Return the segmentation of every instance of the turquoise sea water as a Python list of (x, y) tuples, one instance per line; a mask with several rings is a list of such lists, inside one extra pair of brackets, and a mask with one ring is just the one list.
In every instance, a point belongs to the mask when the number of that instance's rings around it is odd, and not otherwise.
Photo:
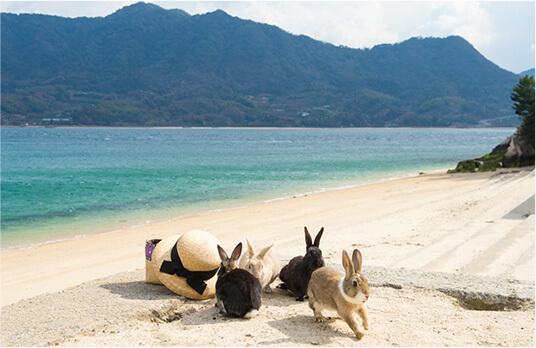
[(1, 227), (2, 251), (66, 238), (121, 229), (135, 225), (167, 220), (184, 216), (309, 193), (414, 175), (422, 171), (453, 168), (458, 161), (483, 155), (515, 131), (511, 128), (505, 129), (105, 129), (77, 128), (2, 128)]

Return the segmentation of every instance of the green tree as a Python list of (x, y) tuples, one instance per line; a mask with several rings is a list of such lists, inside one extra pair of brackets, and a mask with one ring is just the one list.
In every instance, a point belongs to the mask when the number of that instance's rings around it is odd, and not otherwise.
[(520, 79), (518, 84), (514, 87), (514, 91), (511, 95), (511, 98), (514, 103), (513, 107), (517, 115), (522, 119), (522, 123), (520, 127), (520, 134), (522, 139), (534, 147), (535, 139), (535, 125), (534, 121), (535, 117), (535, 84), (534, 77), (526, 75)]

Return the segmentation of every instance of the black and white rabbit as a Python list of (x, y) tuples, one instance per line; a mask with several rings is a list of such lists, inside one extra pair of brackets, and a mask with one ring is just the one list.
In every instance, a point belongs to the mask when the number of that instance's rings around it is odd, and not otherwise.
[(289, 290), (294, 293), (297, 301), (303, 301), (304, 297), (307, 293), (308, 284), (310, 280), (312, 272), (325, 265), (321, 250), (319, 248), (319, 244), (324, 230), (323, 226), (315, 237), (314, 244), (306, 227), (304, 226), (306, 246), (306, 254), (303, 256), (297, 256), (291, 259), (289, 263), (282, 268), (279, 277), (284, 282), (277, 287)]
[(218, 274), (218, 278), (216, 284), (216, 294), (217, 304), (222, 314), (249, 319), (257, 315), (261, 305), (262, 287), (258, 279), (245, 270), (237, 268), (236, 263), (240, 256), (242, 249), (242, 243), (239, 243), (234, 249), (230, 258), (222, 247), (218, 245), (218, 250), (222, 263)]

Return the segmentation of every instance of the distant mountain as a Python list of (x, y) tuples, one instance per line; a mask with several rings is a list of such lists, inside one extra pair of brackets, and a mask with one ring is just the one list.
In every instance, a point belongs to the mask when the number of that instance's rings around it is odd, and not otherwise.
[(532, 76), (534, 77), (535, 75), (535, 69), (533, 68), (522, 72), (518, 74), (519, 76), (523, 77), (527, 75)]
[(303, 36), (292, 35), (276, 27), (230, 16), (222, 11), (192, 16), (181, 10), (166, 10), (152, 4), (136, 3), (103, 18), (65, 18), (45, 15), (1, 13), (2, 123), (73, 123), (82, 125), (147, 126), (366, 126), (474, 126), (480, 124), (495, 125), (492, 120), (501, 119), (504, 125), (518, 125), (518, 119), (505, 117), (513, 114), (509, 96), (519, 76), (500, 68), (485, 58), (461, 37), (433, 38), (414, 38), (398, 44), (377, 46), (371, 49), (353, 49), (331, 45)]

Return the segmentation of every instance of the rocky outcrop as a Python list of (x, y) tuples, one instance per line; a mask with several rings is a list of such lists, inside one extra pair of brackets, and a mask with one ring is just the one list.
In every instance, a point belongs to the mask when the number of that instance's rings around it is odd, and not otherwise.
[(456, 168), (447, 172), (449, 173), (472, 172), (477, 172), (493, 171), (499, 168), (505, 168), (520, 167), (534, 165), (535, 161), (535, 155), (534, 144), (526, 143), (520, 135), (519, 127), (518, 130), (512, 135), (507, 138), (493, 149), (492, 152), (480, 158), (466, 160), (459, 162)]
[(518, 167), (525, 166), (534, 165), (535, 161), (535, 153), (534, 144), (527, 143), (520, 135), (518, 130), (513, 136), (509, 137), (510, 139), (508, 145), (507, 150), (503, 157), (502, 161), (504, 167)]

